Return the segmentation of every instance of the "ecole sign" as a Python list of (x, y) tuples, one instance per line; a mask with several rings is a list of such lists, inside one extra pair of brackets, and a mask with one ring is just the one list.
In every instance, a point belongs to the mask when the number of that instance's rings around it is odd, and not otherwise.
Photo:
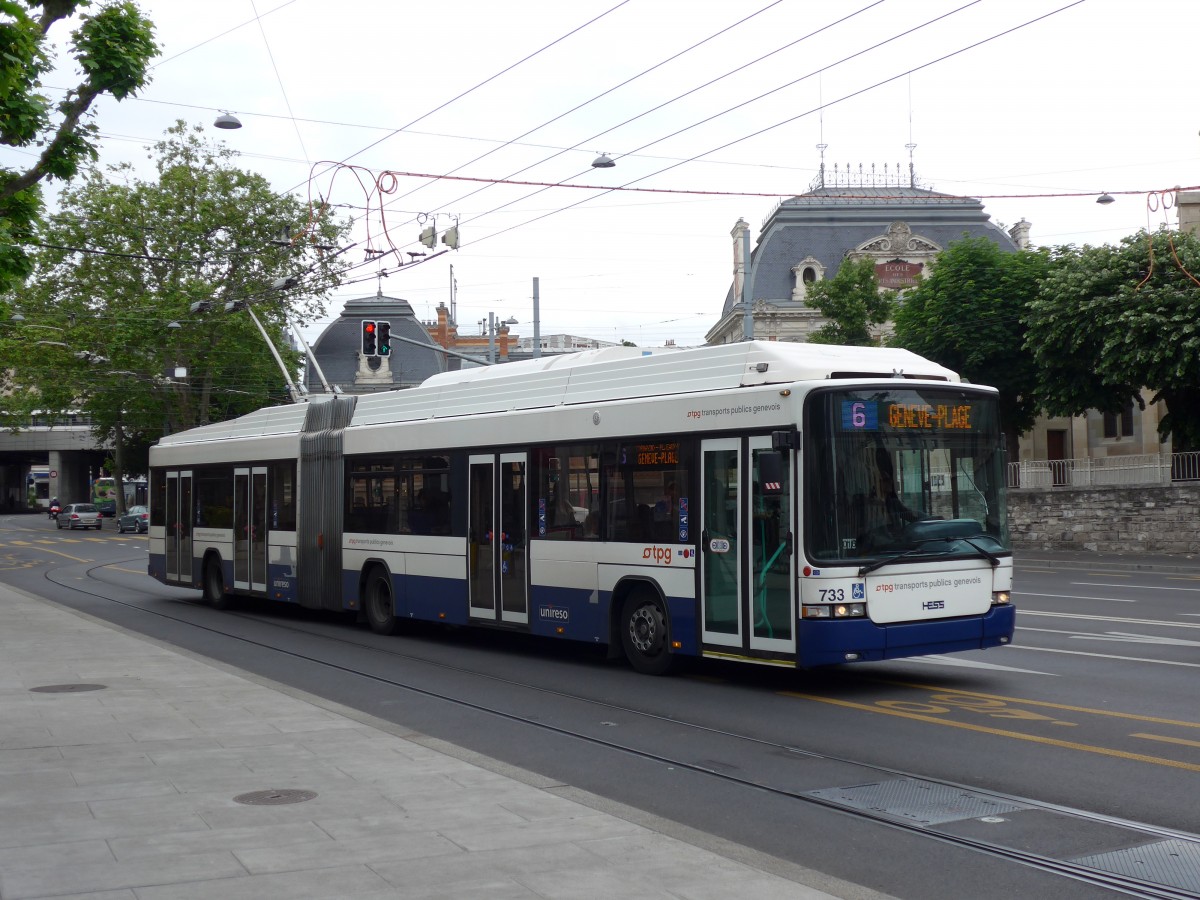
[(912, 263), (897, 259), (875, 264), (875, 274), (880, 287), (890, 289), (900, 289), (916, 285), (923, 268), (923, 263)]

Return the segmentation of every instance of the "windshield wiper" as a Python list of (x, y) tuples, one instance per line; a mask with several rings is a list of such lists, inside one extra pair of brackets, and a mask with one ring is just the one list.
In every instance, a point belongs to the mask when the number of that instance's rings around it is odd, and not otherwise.
[[(943, 542), (949, 545), (956, 542), (961, 542), (970, 546), (989, 561), (993, 567), (999, 566), (1001, 561), (998, 556), (968, 538), (935, 537), (921, 540), (917, 545), (902, 553), (895, 556), (882, 558), (861, 567), (858, 573), (860, 577), (899, 560), (921, 553), (924, 545), (933, 542)], [(950, 553), (950, 547), (948, 546), (942, 553)]]
[(961, 541), (969, 545), (975, 549), (989, 561), (993, 567), (998, 567), (1001, 561), (1000, 558), (988, 550), (976, 543), (972, 539), (966, 538), (960, 538)]
[[(945, 537), (924, 538), (915, 546), (906, 551), (895, 556), (882, 558), (861, 566), (858, 573), (859, 577), (902, 559), (921, 553), (923, 545), (933, 542), (949, 543), (953, 539)], [(942, 552), (949, 552), (948, 548)]]

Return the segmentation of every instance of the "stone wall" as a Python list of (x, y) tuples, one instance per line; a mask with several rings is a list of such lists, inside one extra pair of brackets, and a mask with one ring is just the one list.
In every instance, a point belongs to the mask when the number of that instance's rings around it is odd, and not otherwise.
[(1010, 527), (1014, 548), (1026, 550), (1084, 550), (1096, 552), (1134, 552), (1188, 554), (1200, 552), (1200, 484), (1182, 485), (1087, 488), (1017, 489), (1009, 491)]

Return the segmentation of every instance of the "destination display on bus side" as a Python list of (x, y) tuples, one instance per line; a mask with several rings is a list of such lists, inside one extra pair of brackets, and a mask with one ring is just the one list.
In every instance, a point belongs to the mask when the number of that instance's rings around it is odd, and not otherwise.
[(897, 431), (971, 431), (975, 428), (974, 405), (970, 403), (938, 404), (894, 402), (883, 402), (867, 400), (841, 400), (841, 426), (843, 431), (858, 432)]

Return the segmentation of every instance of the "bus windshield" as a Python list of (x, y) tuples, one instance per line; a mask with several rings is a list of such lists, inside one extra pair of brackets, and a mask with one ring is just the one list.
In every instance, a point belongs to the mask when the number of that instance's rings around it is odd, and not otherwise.
[(816, 391), (808, 399), (805, 415), (805, 519), (806, 549), (811, 561), (831, 565), (842, 561), (854, 563), (895, 556), (987, 555), (1010, 550), (1004, 487), (1004, 455), (996, 395), (958, 386), (912, 387), (899, 384), (895, 387)]

